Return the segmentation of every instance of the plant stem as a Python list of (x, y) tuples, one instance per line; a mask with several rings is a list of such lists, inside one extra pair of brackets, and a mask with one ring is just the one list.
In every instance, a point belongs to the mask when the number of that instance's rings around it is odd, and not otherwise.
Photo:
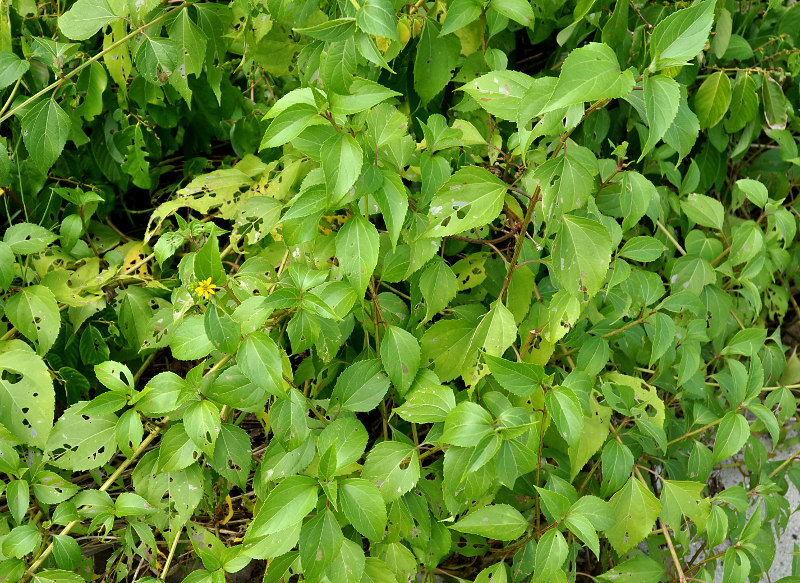
[(687, 253), (680, 244), (675, 238), (660, 221), (656, 221), (658, 227), (665, 235), (680, 253), (685, 256)]
[(169, 551), (160, 579), (165, 580), (169, 570), (169, 568), (175, 553), (177, 545), (180, 539), (180, 536), (183, 530), (183, 526), (181, 526), (179, 530), (176, 534), (172, 544)]

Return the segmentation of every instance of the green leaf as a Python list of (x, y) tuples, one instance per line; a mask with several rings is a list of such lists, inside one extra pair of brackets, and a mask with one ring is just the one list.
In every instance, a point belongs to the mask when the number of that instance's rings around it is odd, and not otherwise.
[(421, 386), (415, 390), (403, 405), (394, 409), (395, 413), (403, 419), (412, 423), (432, 423), (445, 421), (448, 413), (456, 406), (455, 399), (452, 389), (443, 385)]
[(545, 405), (560, 435), (571, 447), (575, 447), (580, 440), (584, 425), (584, 418), (580, 403), (574, 392), (569, 387), (557, 386), (545, 394)]
[(206, 334), (205, 330), (204, 317), (200, 315), (191, 315), (185, 317), (180, 321), (170, 337), (169, 344), (173, 357), (179, 360), (194, 360), (203, 358), (207, 356), (214, 350), (214, 346)]
[[(366, 79), (354, 78), (349, 88), (350, 95), (343, 95), (335, 94), (330, 95), (330, 111), (336, 114), (354, 114), (369, 110), (384, 101), (393, 97), (402, 95), (375, 82)], [(390, 176), (396, 176), (396, 174), (390, 174)]]
[[(4, 233), (3, 240), (15, 255), (25, 255), (38, 253), (46, 249), (49, 245), (55, 241), (58, 237), (49, 230), (33, 223), (22, 222), (10, 226)], [(13, 256), (10, 260), (9, 266), (13, 266)]]
[(106, 0), (78, 0), (69, 9), (58, 18), (58, 26), (62, 33), (72, 40), (85, 40), (89, 38), (116, 18), (114, 13)]
[(54, 99), (44, 99), (29, 109), (21, 121), (23, 141), (34, 164), (43, 172), (47, 171), (55, 162), (61, 154), (71, 130), (72, 124), (69, 116)]
[(207, 37), (203, 30), (190, 19), (188, 10), (183, 9), (169, 27), (169, 36), (177, 42), (177, 56), (175, 64), (175, 74), (171, 75), (170, 82), (181, 94), (189, 105), (191, 105), (191, 92), (188, 82), (188, 75), (201, 76), (206, 60), (206, 51)]
[(116, 430), (117, 416), (111, 413), (101, 414), (94, 413), (87, 415), (84, 409), (88, 403), (82, 400), (68, 408), (59, 418), (51, 432), (45, 448), (53, 457), (50, 463), (58, 467), (75, 471), (85, 471), (99, 467), (107, 463), (116, 452)]
[(304, 569), (304, 575), (309, 578), (314, 578), (330, 564), (339, 553), (344, 538), (339, 524), (330, 509), (326, 509), (304, 523), (300, 534), (299, 545), (300, 556)]
[(749, 261), (758, 255), (762, 250), (764, 243), (764, 236), (760, 228), (753, 220), (743, 222), (734, 230), (729, 259), (731, 265), (739, 265)]
[(459, 532), (477, 535), (496, 540), (506, 541), (513, 540), (521, 536), (527, 528), (528, 524), (524, 517), (514, 508), (507, 504), (494, 504), (474, 510), (454, 524), (450, 528)]
[(257, 539), (286, 529), (302, 521), (304, 517), (312, 511), (316, 505), (318, 497), (318, 488), (317, 481), (312, 477), (299, 475), (285, 478), (269, 493), (261, 509), (250, 524), (245, 539)]
[(686, 100), (682, 98), (680, 102), (677, 115), (673, 123), (664, 135), (664, 141), (676, 151), (677, 151), (679, 156), (678, 163), (688, 155), (695, 143), (699, 134), (699, 123), (696, 116), (688, 106)]
[(259, 331), (253, 333), (241, 342), (236, 357), (237, 364), (242, 374), (255, 385), (270, 395), (282, 394), (283, 390), (283, 364), (278, 346), (265, 332)]
[(769, 200), (768, 195), (768, 191), (765, 185), (757, 180), (749, 179), (738, 179), (734, 185), (734, 193), (738, 192), (742, 193), (754, 204), (759, 207), (763, 208)]
[(670, 67), (681, 66), (701, 52), (704, 47), (713, 23), (715, 0), (704, 0), (689, 7), (677, 11), (657, 23), (650, 37), (650, 48), (653, 59), (650, 70), (662, 70)]
[(541, 538), (538, 543), (535, 556), (534, 581), (538, 582), (543, 581), (551, 581), (557, 573), (562, 573), (561, 568), (567, 557), (568, 551), (568, 546), (562, 533), (557, 529), (549, 529)]
[(583, 296), (584, 292), (590, 299), (599, 291), (606, 277), (610, 262), (612, 242), (608, 230), (600, 223), (591, 219), (569, 215), (565, 215), (556, 238), (556, 247), (553, 253), (552, 268), (556, 279), (571, 296)]
[(480, 17), (482, 10), (482, 5), (480, 0), (455, 0), (449, 3), (445, 20), (440, 33), (443, 36), (461, 29)]
[(158, 469), (162, 472), (173, 472), (185, 469), (193, 464), (199, 456), (199, 451), (189, 437), (186, 431), (183, 423), (177, 423), (169, 428), (163, 435), (159, 446), (158, 461)]
[(442, 442), (463, 447), (472, 447), (477, 445), (486, 437), (492, 434), (494, 420), (488, 411), (476, 403), (466, 401), (459, 404), (448, 413), (445, 421), (444, 432), (440, 438)]
[(342, 227), (336, 235), (336, 253), (344, 274), (359, 294), (363, 296), (377, 264), (379, 247), (379, 237), (375, 226), (370, 222), (359, 215), (350, 218)]
[(396, 19), (394, 8), (390, 0), (366, 0), (361, 3), (361, 7), (356, 13), (356, 23), (358, 27), (366, 33), (396, 41), (399, 41), (396, 28)]
[(2, 538), (1, 544), (1, 548), (3, 555), (11, 557), (21, 558), (33, 552), (39, 544), (41, 540), (41, 534), (34, 524), (29, 523), (14, 528)]
[(680, 100), (680, 86), (675, 80), (664, 75), (645, 76), (643, 80), (643, 89), (646, 114), (649, 131), (647, 141), (643, 148), (639, 160), (643, 158), (658, 142), (663, 137), (674, 121), (678, 112)]
[(528, 0), (490, 0), (490, 7), (510, 19), (525, 27), (532, 27), (535, 18), (535, 14)]
[(9, 86), (17, 82), (30, 68), (30, 64), (27, 60), (20, 59), (17, 55), (10, 51), (4, 50), (0, 52), (0, 90), (4, 89)]
[(508, 121), (517, 121), (523, 101), (534, 81), (529, 75), (515, 71), (499, 70), (481, 76), (460, 88), (471, 96), (486, 111), (495, 116)]
[(735, 354), (751, 357), (755, 357), (764, 344), (767, 332), (765, 329), (757, 328), (747, 328), (736, 333), (733, 337), (728, 340), (727, 344), (721, 352), (722, 355)]
[(599, 538), (594, 528), (589, 519), (579, 514), (571, 515), (567, 516), (564, 522), (568, 529), (584, 543), (595, 555), (598, 559), (600, 557)]
[(216, 441), (220, 431), (220, 412), (218, 407), (211, 401), (204, 399), (190, 404), (184, 413), (184, 429), (194, 445), (209, 458), (214, 454)]
[(395, 441), (383, 441), (373, 447), (367, 457), (361, 474), (362, 478), (375, 484), (379, 489), (385, 503), (396, 500), (412, 489), (420, 478), (420, 464), (417, 449), (412, 445)]
[(634, 477), (630, 477), (624, 488), (613, 495), (610, 502), (614, 518), (614, 524), (605, 530), (606, 536), (614, 548), (620, 555), (637, 545), (647, 536), (660, 513), (661, 507), (659, 501), (647, 487)]
[(381, 341), (381, 358), (384, 368), (392, 383), (398, 390), (401, 396), (405, 395), (415, 378), (420, 365), (421, 353), (419, 342), (412, 334), (397, 326), (388, 326)]
[(697, 91), (694, 100), (694, 109), (700, 125), (700, 129), (705, 129), (713, 127), (723, 119), (731, 101), (731, 91), (730, 80), (724, 72), (718, 71), (708, 76)]
[(687, 198), (681, 201), (681, 210), (689, 219), (702, 226), (721, 229), (725, 215), (723, 206), (719, 201), (705, 195), (694, 193), (690, 193)]
[(81, 583), (85, 580), (77, 573), (71, 572), (64, 570), (54, 569), (44, 571), (35, 575), (33, 579), (34, 583)]
[(571, 105), (591, 101), (624, 97), (632, 91), (634, 84), (634, 79), (632, 71), (621, 72), (617, 58), (612, 49), (605, 44), (597, 43), (589, 43), (572, 51), (562, 65), (558, 81), (552, 96), (539, 113), (541, 114)]
[(759, 107), (759, 101), (756, 84), (751, 75), (747, 73), (737, 79), (732, 90), (731, 101), (728, 113), (728, 117), (724, 123), (725, 132), (732, 133), (742, 130), (757, 114)]
[(197, 280), (202, 281), (210, 279), (215, 286), (221, 286), (226, 284), (227, 277), (222, 264), (217, 236), (211, 236), (195, 255), (193, 264), (194, 266), (194, 275)]
[(339, 416), (320, 433), (317, 442), (317, 450), (323, 454), (331, 448), (334, 448), (336, 455), (336, 469), (341, 469), (349, 466), (360, 459), (365, 451), (368, 440), (368, 434), (362, 423), (353, 416)]
[(740, 451), (750, 436), (750, 427), (745, 417), (741, 414), (730, 410), (722, 419), (719, 425), (716, 435), (713, 450), (713, 463), (717, 463), (721, 461), (729, 458)]
[(70, 482), (56, 473), (48, 471), (39, 471), (36, 476), (36, 481), (32, 485), (34, 495), (38, 501), (44, 504), (57, 504), (69, 499), (79, 491), (79, 487)]
[(214, 446), (213, 455), (208, 459), (211, 466), (221, 475), (241, 488), (246, 485), (252, 466), (251, 443), (249, 435), (241, 428), (229, 423), (222, 423)]
[(710, 512), (710, 505), (708, 501), (703, 502), (702, 491), (707, 485), (700, 482), (684, 481), (662, 480), (662, 490), (660, 500), (662, 508), (661, 515), (665, 523), (677, 531), (682, 527), (682, 516), (688, 517), (697, 527), (699, 532), (705, 531), (705, 524)]
[(177, 43), (173, 38), (146, 37), (140, 43), (134, 54), (134, 62), (139, 73), (148, 81), (157, 85), (162, 85), (167, 82), (175, 69), (179, 57)]
[(56, 341), (61, 325), (61, 317), (57, 302), (50, 289), (42, 285), (32, 285), (23, 288), (9, 299), (5, 307), (5, 315), (11, 324), (17, 328), (25, 337), (35, 343), (38, 352), (43, 355), (47, 353)]
[(767, 76), (762, 85), (762, 99), (764, 106), (764, 112), (767, 124), (770, 129), (785, 129), (788, 122), (788, 115), (785, 96), (781, 85), (771, 77)]
[(326, 21), (310, 27), (302, 28), (294, 28), (295, 32), (306, 35), (319, 40), (334, 42), (345, 40), (353, 35), (355, 31), (355, 24), (356, 20), (353, 18), (340, 18)]
[(6, 499), (9, 511), (17, 524), (21, 524), (29, 508), (30, 496), (29, 485), (27, 481), (23, 480), (10, 480), (7, 484), (5, 490)]
[(239, 324), (228, 315), (218, 310), (215, 304), (211, 303), (207, 307), (204, 316), (204, 328), (208, 338), (217, 350), (225, 353), (232, 354), (236, 352), (239, 346), (241, 339), (241, 330)]
[(348, 133), (336, 134), (330, 138), (322, 145), (322, 167), (324, 172), (327, 189), (332, 203), (342, 199), (354, 185), (361, 172), (363, 157), (361, 148), (357, 141)]
[(461, 44), (458, 38), (453, 35), (439, 36), (439, 26), (433, 18), (427, 18), (418, 42), (414, 66), (414, 88), (425, 105), (440, 93), (451, 80), (461, 49)]
[(454, 173), (437, 191), (431, 202), (429, 211), (431, 226), (424, 235), (431, 237), (442, 237), (459, 233), (488, 224), (498, 216), (502, 209), (506, 187), (502, 181), (488, 171), (478, 166), (467, 166)]
[(571, 145), (563, 155), (547, 161), (534, 171), (534, 177), (539, 180), (540, 187), (542, 191), (542, 202), (545, 214), (548, 219), (556, 218), (560, 215), (581, 207), (590, 199), (596, 188), (595, 179), (598, 172), (597, 160), (593, 152), (587, 148), (576, 145)]
[(343, 409), (355, 412), (367, 412), (376, 408), (386, 394), (391, 385), (390, 379), (382, 372), (381, 361), (374, 359), (357, 362), (349, 366), (338, 376), (332, 397)]
[(670, 347), (675, 339), (675, 325), (671, 317), (661, 312), (657, 312), (650, 317), (647, 321), (649, 325), (646, 329), (652, 345), (649, 363), (651, 365), (661, 358)]
[(651, 262), (660, 258), (666, 249), (665, 245), (653, 237), (645, 236), (637, 236), (628, 240), (619, 252), (620, 256), (631, 260), (643, 262)]
[(456, 295), (458, 290), (458, 283), (456, 277), (451, 268), (445, 261), (435, 257), (423, 271), (419, 279), (419, 285), (422, 296), (425, 301), (426, 315), (421, 324), (427, 322), (444, 309)]
[(388, 230), (393, 250), (395, 249), (409, 208), (408, 191), (399, 175), (386, 170), (383, 174), (383, 182), (382, 187), (377, 189), (373, 194), (382, 214)]
[(665, 569), (664, 565), (646, 556), (638, 556), (619, 564), (614, 568), (597, 577), (597, 580), (603, 583), (659, 583), (662, 579)]
[(313, 104), (303, 103), (297, 103), (280, 111), (274, 118), (267, 129), (260, 144), (260, 150), (282, 146), (295, 138), (317, 119), (322, 119), (317, 116), (317, 109)]
[(353, 526), (357, 531), (371, 541), (379, 541), (383, 536), (386, 526), (387, 514), (385, 505), (379, 489), (372, 483), (364, 479), (356, 478), (348, 478), (339, 483), (339, 501), (341, 505), (342, 511)]
[(747, 406), (748, 410), (754, 414), (757, 418), (766, 428), (772, 438), (773, 446), (773, 450), (777, 447), (780, 436), (780, 426), (774, 413), (765, 406), (759, 403), (752, 403)]
[(516, 395), (523, 397), (528, 397), (539, 389), (545, 377), (544, 368), (536, 364), (520, 362), (514, 362), (490, 355), (486, 353), (483, 357), (491, 373), (503, 388)]

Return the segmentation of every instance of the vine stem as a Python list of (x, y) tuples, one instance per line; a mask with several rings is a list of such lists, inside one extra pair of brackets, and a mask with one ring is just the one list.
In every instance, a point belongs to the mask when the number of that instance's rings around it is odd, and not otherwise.
[(141, 26), (119, 40), (113, 43), (79, 65), (74, 69), (65, 75), (44, 88), (29, 98), (0, 117), (0, 123), (11, 117), (20, 110), (26, 107), (34, 101), (60, 86), (66, 81), (75, 76), (86, 67), (102, 58), (106, 54), (126, 43), (133, 38), (142, 33), (148, 28), (164, 20), (176, 12), (184, 8), (187, 3), (185, 3), (170, 9), (163, 14), (152, 21)]
[(183, 529), (182, 525), (179, 530), (176, 534), (172, 544), (169, 549), (169, 553), (165, 562), (164, 568), (163, 568), (160, 579), (165, 581), (173, 558)]

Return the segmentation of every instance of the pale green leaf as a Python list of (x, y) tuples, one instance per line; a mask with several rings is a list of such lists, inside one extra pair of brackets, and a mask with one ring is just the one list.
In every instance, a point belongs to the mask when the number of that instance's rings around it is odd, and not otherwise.
[(429, 213), (431, 225), (425, 235), (431, 237), (442, 237), (459, 233), (488, 224), (498, 216), (502, 209), (506, 187), (503, 182), (487, 170), (477, 166), (467, 166), (454, 173), (437, 191), (431, 202)]
[(621, 98), (630, 93), (634, 85), (634, 76), (630, 70), (622, 72), (615, 54), (609, 46), (599, 43), (589, 43), (572, 51), (561, 66), (561, 72), (552, 97), (539, 113), (543, 113), (571, 105), (596, 100)]

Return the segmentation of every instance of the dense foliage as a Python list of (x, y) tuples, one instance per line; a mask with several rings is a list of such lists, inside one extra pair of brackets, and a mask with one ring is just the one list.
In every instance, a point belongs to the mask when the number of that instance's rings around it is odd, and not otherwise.
[[(756, 581), (769, 568), (790, 513), (787, 479), (800, 484), (797, 453), (782, 461), (771, 454), (795, 419), (800, 364), (789, 350), (799, 337), (797, 218), (800, 44), (800, 5), (773, 0), (646, 3), (636, 0), (338, 0), (232, 0), (231, 4), (150, 0), (0, 1), (0, 195), (5, 214), (0, 252), (0, 582), (146, 581), (149, 576), (217, 583), (238, 572), (252, 579), (357, 583), (444, 579), (504, 582), (711, 580), (719, 564), (726, 582)], [(740, 467), (742, 484), (722, 490), (713, 476), (720, 466)]]

